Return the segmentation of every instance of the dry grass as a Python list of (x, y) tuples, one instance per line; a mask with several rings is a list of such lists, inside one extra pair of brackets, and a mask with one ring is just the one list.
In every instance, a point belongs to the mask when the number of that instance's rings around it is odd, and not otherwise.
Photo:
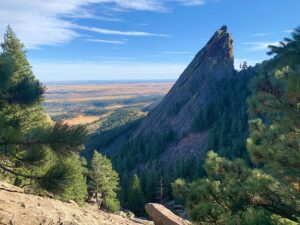
[(94, 122), (98, 120), (99, 120), (99, 116), (92, 116), (81, 115), (74, 117), (70, 119), (64, 120), (64, 123), (66, 123), (70, 125), (74, 125), (87, 124)]

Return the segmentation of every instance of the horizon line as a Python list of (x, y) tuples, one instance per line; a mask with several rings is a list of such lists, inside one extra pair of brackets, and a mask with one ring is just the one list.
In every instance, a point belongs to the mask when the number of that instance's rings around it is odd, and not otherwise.
[(113, 80), (115, 79), (110, 80), (106, 79), (108, 80), (103, 79), (105, 80), (59, 80), (47, 81), (43, 80), (40, 82), (47, 84), (55, 84), (59, 83), (63, 84), (74, 83), (96, 83), (140, 83), (159, 82), (173, 82), (177, 80), (178, 79), (119, 79)]

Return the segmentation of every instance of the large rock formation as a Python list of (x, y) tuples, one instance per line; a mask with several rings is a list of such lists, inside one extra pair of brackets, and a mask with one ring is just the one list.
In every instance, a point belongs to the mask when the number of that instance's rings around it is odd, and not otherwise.
[(211, 94), (214, 88), (215, 82), (225, 79), (229, 79), (234, 75), (233, 40), (231, 36), (227, 31), (227, 27), (225, 26), (216, 31), (216, 32), (206, 45), (195, 57), (182, 74), (176, 83), (162, 101), (149, 115), (143, 122), (138, 131), (137, 134), (154, 133), (158, 131), (162, 132), (171, 129), (176, 132), (177, 136), (180, 138), (191, 130), (191, 126), (194, 119), (197, 115), (200, 109), (206, 106), (211, 100)]
[(149, 221), (145, 221), (135, 218), (130, 219), (125, 216), (116, 215), (97, 210), (88, 205), (82, 208), (78, 206), (74, 202), (66, 203), (56, 200), (48, 198), (25, 194), (23, 189), (4, 183), (0, 182), (0, 224), (29, 225), (50, 225), (48, 224), (57, 225), (112, 225), (116, 225), (120, 224), (127, 225), (149, 225), (154, 224)]
[(200, 132), (196, 132), (192, 131), (192, 126), (200, 111), (206, 108), (212, 103), (217, 92), (217, 83), (234, 77), (235, 73), (234, 67), (233, 44), (232, 36), (228, 33), (226, 25), (217, 30), (205, 46), (195, 57), (182, 74), (176, 83), (158, 106), (146, 117), (133, 135), (135, 137), (146, 136), (148, 140), (154, 135), (161, 136), (169, 132), (176, 136), (176, 141), (168, 144), (162, 152), (159, 159), (165, 165), (181, 160), (190, 158), (196, 156), (203, 159), (206, 153), (205, 151), (208, 140), (208, 130)]
[(150, 203), (145, 206), (145, 208), (147, 213), (153, 221), (154, 221), (155, 225), (189, 225), (192, 224), (188, 221), (176, 215), (162, 205), (160, 204)]

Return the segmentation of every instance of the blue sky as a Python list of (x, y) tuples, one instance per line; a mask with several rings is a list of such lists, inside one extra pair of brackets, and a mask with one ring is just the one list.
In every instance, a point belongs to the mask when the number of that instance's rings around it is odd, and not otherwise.
[(291, 30), (300, 24), (300, 0), (294, 0), (63, 0), (0, 0), (0, 32), (2, 37), (8, 23), (10, 24), (25, 45), (30, 62), (37, 77), (44, 81), (73, 80), (117, 80), (172, 79), (176, 79), (198, 51), (202, 48), (215, 31), (225, 23), (234, 37), (235, 59), (237, 65), (242, 61), (246, 61), (250, 64), (254, 64), (267, 58), (266, 53), (268, 44), (276, 44), (285, 37), (290, 35)]

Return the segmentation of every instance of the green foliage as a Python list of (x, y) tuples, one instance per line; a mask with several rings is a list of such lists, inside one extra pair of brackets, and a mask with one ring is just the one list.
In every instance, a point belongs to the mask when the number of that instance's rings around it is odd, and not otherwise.
[[(102, 149), (108, 146), (115, 140), (122, 135), (125, 134), (134, 129), (140, 124), (141, 120), (142, 119), (135, 119), (134, 121), (128, 122), (123, 125), (112, 128), (113, 129), (106, 130), (89, 135), (86, 147), (90, 152), (94, 149)], [(86, 155), (89, 152), (85, 152)]]
[(261, 66), (260, 76), (253, 81), (253, 94), (249, 100), (249, 113), (253, 119), (249, 121), (251, 134), (247, 142), (248, 148), (253, 161), (257, 163), (263, 163), (269, 169), (272, 174), (285, 180), (290, 180), (291, 182), (300, 183), (300, 164), (299, 166), (300, 156), (299, 152), (300, 146), (300, 138), (299, 134), (300, 128), (300, 110), (299, 106), (300, 98), (300, 64), (299, 60), (300, 50), (300, 28), (293, 33), (293, 39), (286, 39), (287, 43), (282, 43), (282, 47), (272, 47), (272, 53), (276, 54), (273, 60)]
[(86, 179), (84, 175), (84, 171), (81, 165), (81, 161), (80, 161), (78, 156), (73, 155), (58, 161), (50, 168), (40, 181), (41, 186), (55, 194), (59, 196), (63, 200), (73, 200), (77, 202), (82, 203), (86, 199), (87, 193)]
[(132, 211), (138, 216), (141, 216), (145, 214), (145, 209), (144, 211), (145, 203), (145, 198), (143, 192), (141, 188), (140, 180), (138, 176), (136, 175), (134, 175), (129, 191), (128, 196), (128, 202), (127, 204)]
[(112, 165), (109, 159), (96, 151), (94, 151), (93, 157), (91, 162), (90, 175), (89, 186), (89, 190), (96, 195), (98, 205), (100, 209), (104, 208), (105, 209), (113, 212), (118, 211), (120, 207), (120, 203), (117, 199), (117, 192), (119, 189), (119, 178), (117, 173), (113, 170)]
[(197, 224), (275, 224), (283, 218), (288, 219), (295, 220), (298, 212), (293, 207), (297, 204), (291, 189), (285, 186), (268, 174), (258, 169), (252, 170), (246, 166), (242, 160), (238, 159), (234, 161), (230, 161), (224, 158), (219, 157), (216, 153), (209, 152), (205, 166), (207, 177), (203, 179), (198, 180), (187, 185), (183, 185), (183, 181), (177, 182), (174, 186), (176, 193), (180, 193), (186, 198), (187, 204), (191, 218)]
[(246, 100), (250, 93), (248, 86), (250, 78), (256, 76), (257, 68), (249, 68), (238, 73), (231, 79), (222, 80), (221, 82), (216, 83), (215, 92), (213, 92), (211, 98), (213, 99), (210, 104), (203, 107), (200, 111), (197, 117), (193, 120), (192, 128), (194, 132), (200, 132), (207, 131), (209, 132), (206, 150), (216, 149), (219, 154), (230, 159), (237, 158), (243, 158), (249, 163), (249, 159), (246, 148), (245, 141), (248, 135), (248, 121)]
[(125, 170), (130, 171), (135, 169), (141, 163), (150, 162), (156, 159), (161, 154), (165, 151), (167, 145), (175, 140), (175, 133), (171, 130), (166, 131), (149, 135), (141, 135), (137, 137), (133, 140), (125, 144), (122, 148), (119, 155), (116, 155), (113, 160), (119, 171)]
[(180, 178), (176, 180), (171, 184), (172, 188), (172, 193), (176, 201), (181, 203), (184, 202), (184, 199), (187, 193), (186, 182), (184, 179), (180, 179)]
[(10, 27), (8, 27), (4, 37), (4, 41), (1, 45), (2, 49), (0, 56), (0, 159), (0, 170), (4, 174), (3, 178), (8, 180), (19, 186), (27, 186), (33, 190), (37, 191), (41, 188), (54, 192), (64, 199), (73, 199), (80, 202), (84, 200), (86, 192), (85, 179), (82, 173), (81, 164), (73, 153), (78, 153), (82, 147), (86, 134), (85, 128), (78, 126), (70, 126), (59, 123), (52, 125), (48, 123), (46, 117), (43, 113), (41, 103), (43, 99), (44, 87), (34, 76), (22, 45)]

